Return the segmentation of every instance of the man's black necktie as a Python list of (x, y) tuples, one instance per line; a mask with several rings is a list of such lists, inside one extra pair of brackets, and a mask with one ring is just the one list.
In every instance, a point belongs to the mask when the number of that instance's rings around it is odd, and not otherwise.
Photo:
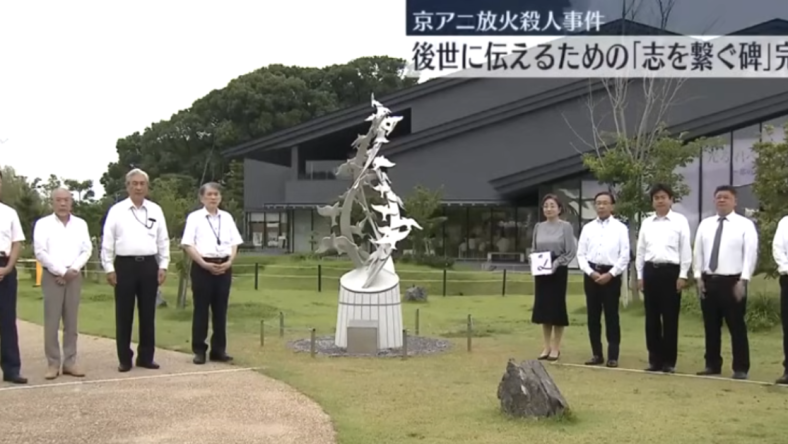
[(718, 266), (719, 254), (720, 246), (724, 223), (726, 219), (725, 217), (720, 217), (718, 220), (718, 226), (715, 235), (712, 248), (711, 255), (709, 263), (709, 269), (712, 273), (715, 272)]

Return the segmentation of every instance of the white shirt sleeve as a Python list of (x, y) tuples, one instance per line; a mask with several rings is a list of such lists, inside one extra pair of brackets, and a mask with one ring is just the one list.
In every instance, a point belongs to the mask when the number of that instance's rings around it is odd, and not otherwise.
[(743, 262), (742, 273), (740, 279), (749, 281), (752, 277), (755, 271), (757, 263), (759, 242), (758, 235), (755, 225), (751, 220), (745, 218), (742, 222), (744, 225), (744, 243)]
[(181, 246), (196, 246), (196, 225), (195, 217), (192, 215), (195, 213), (190, 213), (187, 217), (185, 224), (184, 230), (181, 241)]
[(772, 243), (772, 253), (780, 274), (788, 274), (788, 245), (786, 245), (786, 237), (788, 237), (788, 216), (781, 218), (778, 224)]
[(13, 210), (13, 216), (11, 228), (11, 239), (12, 243), (22, 242), (26, 241), (20, 220), (17, 212)]
[(643, 277), (643, 272), (645, 261), (645, 230), (647, 229), (650, 218), (646, 218), (641, 225), (639, 232), (638, 239), (636, 246), (636, 264), (637, 279), (642, 281)]
[(237, 246), (242, 244), (243, 240), (236, 223), (234, 219), (233, 219), (231, 215), (230, 218), (231, 222), (232, 220), (231, 229), (232, 236), (230, 241), (232, 246)]
[(33, 239), (34, 255), (43, 268), (47, 269), (51, 273), (58, 276), (64, 276), (67, 270), (64, 264), (57, 264), (49, 253), (48, 248), (48, 239), (50, 234), (47, 226), (46, 225), (46, 218), (40, 218), (35, 222), (33, 233)]
[(696, 280), (700, 280), (702, 275), (704, 264), (704, 259), (703, 244), (702, 240), (703, 236), (703, 232), (705, 228), (705, 220), (702, 220), (697, 229), (696, 234), (694, 245), (694, 257), (693, 268), (694, 276)]
[(581, 229), (580, 239), (579, 237), (576, 257), (579, 267), (586, 275), (591, 276), (594, 272), (590, 267), (587, 259), (588, 241), (587, 230), (588, 224)]
[(629, 232), (628, 228), (625, 224), (618, 222), (620, 223), (619, 232), (619, 252), (618, 257), (610, 273), (613, 277), (621, 275), (627, 268), (630, 262), (630, 249)]
[(163, 213), (160, 209), (159, 214), (161, 220), (156, 223), (158, 224), (157, 233), (157, 249), (158, 247), (157, 261), (160, 269), (168, 269), (170, 258), (170, 241), (165, 218)]
[(92, 253), (93, 247), (89, 232), (88, 225), (84, 220), (80, 220), (80, 254), (70, 266), (69, 268), (79, 271), (86, 265), (89, 260)]
[(113, 207), (108, 212), (103, 229), (103, 233), (100, 256), (103, 268), (107, 274), (115, 272), (114, 264), (115, 254), (115, 241), (116, 212)]
[(680, 234), (680, 273), (679, 278), (686, 279), (692, 263), (691, 229), (690, 231), (689, 221), (684, 217), (682, 221), (682, 226)]

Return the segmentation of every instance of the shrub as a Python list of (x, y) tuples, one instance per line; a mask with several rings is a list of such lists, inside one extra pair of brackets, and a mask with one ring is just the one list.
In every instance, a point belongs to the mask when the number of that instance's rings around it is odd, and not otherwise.
[[(748, 297), (745, 319), (749, 332), (755, 332), (767, 330), (781, 324), (779, 296), (762, 291), (757, 292), (752, 292)], [(699, 300), (695, 289), (692, 288), (685, 291), (682, 296), (681, 307), (682, 314), (688, 314), (702, 318), (702, 313)]]
[(447, 257), (422, 254), (412, 254), (408, 253), (400, 256), (399, 261), (403, 263), (409, 263), (440, 269), (449, 269), (453, 267), (454, 263), (454, 259)]

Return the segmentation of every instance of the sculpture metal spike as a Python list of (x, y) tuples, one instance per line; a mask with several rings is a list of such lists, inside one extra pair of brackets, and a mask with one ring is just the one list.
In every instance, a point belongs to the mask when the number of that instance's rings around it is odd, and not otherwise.
[[(371, 103), (375, 110), (365, 121), (370, 122), (370, 127), (366, 135), (359, 135), (352, 144), (356, 151), (355, 155), (338, 168), (337, 175), (354, 179), (349, 190), (341, 196), (340, 201), (332, 205), (317, 207), (318, 214), (331, 219), (332, 228), (338, 225), (339, 235), (332, 235), (323, 239), (316, 253), (323, 253), (331, 250), (348, 255), (353, 262), (356, 269), (364, 269), (366, 273), (365, 289), (370, 286), (389, 259), (397, 243), (405, 239), (413, 228), (422, 229), (414, 219), (400, 217), (400, 209), (404, 207), (402, 200), (393, 192), (387, 174), (381, 169), (394, 167), (395, 164), (379, 154), (383, 145), (389, 142), (387, 138), (403, 118), (399, 116), (392, 116), (390, 110), (374, 99), (373, 94)], [(364, 190), (364, 186), (369, 186), (387, 201), (385, 205), (368, 205)], [(352, 208), (357, 203), (364, 214), (363, 220), (354, 225), (351, 221)], [(358, 245), (368, 240), (375, 245), (375, 251), (370, 254), (362, 249)], [(365, 223), (371, 228), (372, 236), (362, 234)]]

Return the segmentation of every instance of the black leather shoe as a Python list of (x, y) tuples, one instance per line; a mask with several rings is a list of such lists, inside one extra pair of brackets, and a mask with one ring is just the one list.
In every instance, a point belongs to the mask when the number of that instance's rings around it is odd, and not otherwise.
[(206, 363), (206, 357), (204, 353), (199, 353), (194, 355), (193, 362), (194, 364), (201, 365)]
[(153, 361), (152, 361), (145, 363), (141, 362), (137, 362), (135, 366), (147, 369), (156, 370), (160, 368), (160, 365)]
[(696, 375), (701, 376), (714, 376), (721, 375), (721, 371), (707, 367), (700, 371), (696, 373)]
[(18, 375), (3, 376), (3, 381), (8, 382), (15, 384), (26, 384), (28, 383), (28, 379), (17, 374)]
[(663, 370), (663, 367), (657, 365), (651, 364), (646, 368), (645, 367), (644, 371), (649, 372), (659, 372)]
[(549, 352), (548, 354), (545, 354), (539, 355), (537, 359), (540, 360), (547, 360), (549, 356)]
[(606, 367), (611, 368), (617, 368), (618, 366), (618, 361), (616, 360), (611, 359), (606, 362)]
[(662, 372), (667, 373), (671, 373), (669, 374), (675, 373), (675, 367), (673, 366), (667, 365), (662, 368)]
[(732, 376), (732, 379), (739, 380), (744, 380), (748, 379), (748, 374), (745, 372), (739, 371), (735, 371)]
[(226, 362), (230, 362), (234, 359), (229, 355), (225, 354), (222, 354), (218, 355), (213, 355), (209, 356), (210, 361), (217, 362), (223, 362), (228, 363)]
[(787, 385), (788, 385), (788, 373), (784, 373), (780, 378), (775, 381), (776, 384)]
[(119, 364), (118, 369), (119, 372), (123, 373), (128, 372), (132, 369), (132, 365), (130, 364)]
[(591, 366), (597, 365), (600, 365), (604, 363), (604, 359), (602, 357), (598, 356), (594, 356), (583, 364)]
[(561, 353), (559, 352), (555, 355), (549, 355), (547, 359), (547, 361), (554, 362), (558, 361), (560, 358)]

